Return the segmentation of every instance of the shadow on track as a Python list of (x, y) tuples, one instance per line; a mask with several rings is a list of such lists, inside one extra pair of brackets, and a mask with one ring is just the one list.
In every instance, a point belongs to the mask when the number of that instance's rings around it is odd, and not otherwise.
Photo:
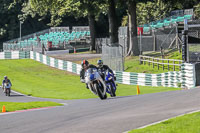
[(25, 96), (23, 95), (15, 94), (17, 95), (13, 94), (15, 95), (10, 95), (10, 97), (18, 97)]
[(136, 95), (130, 95), (128, 96), (122, 96), (110, 97), (105, 100), (111, 100), (123, 98), (132, 97)]

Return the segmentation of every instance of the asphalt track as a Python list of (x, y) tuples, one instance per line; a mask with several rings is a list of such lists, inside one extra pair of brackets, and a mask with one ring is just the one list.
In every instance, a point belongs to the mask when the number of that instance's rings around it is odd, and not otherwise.
[(10, 97), (5, 97), (0, 90), (0, 101), (12, 101), (16, 102), (39, 101), (53, 101), (61, 103), (65, 103), (65, 105), (61, 107), (57, 107), (48, 109), (29, 111), (17, 113), (8, 113), (6, 114), (0, 113), (0, 122), (1, 120), (0, 129), (0, 133), (121, 133), (126, 131), (144, 126), (155, 122), (173, 117), (194, 111), (200, 110), (200, 87), (195, 89), (165, 92), (135, 96), (132, 96), (109, 98), (106, 100), (94, 99), (74, 100), (70, 100), (48, 99), (28, 97), (12, 93)]

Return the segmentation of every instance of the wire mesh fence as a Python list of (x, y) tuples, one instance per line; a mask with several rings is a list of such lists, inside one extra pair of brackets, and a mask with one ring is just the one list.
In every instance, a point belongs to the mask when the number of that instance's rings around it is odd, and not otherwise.
[(124, 65), (123, 56), (124, 58), (123, 53), (123, 47), (119, 46), (110, 46), (105, 44), (105, 45), (102, 46), (102, 59), (104, 62), (104, 64), (108, 65), (110, 68), (116, 71), (122, 71), (124, 70), (124, 66), (122, 65)]
[(189, 26), (188, 31), (188, 55), (187, 59), (188, 57), (188, 62), (200, 62), (200, 20), (195, 20), (197, 21), (194, 21), (190, 23), (189, 22), (188, 28)]
[[(180, 38), (178, 35), (177, 26), (175, 26), (173, 27), (164, 28), (156, 29), (152, 30), (149, 34), (138, 35), (137, 40), (138, 38), (138, 44), (141, 52), (142, 50), (143, 52), (150, 51), (159, 51), (162, 46), (163, 49), (167, 49), (169, 48), (176, 47), (178, 44), (179, 46), (180, 41), (176, 41), (179, 39), (180, 40)], [(127, 32), (127, 27), (120, 27), (119, 30), (119, 44), (123, 46), (125, 53), (126, 54), (128, 50), (128, 44), (129, 42)]]

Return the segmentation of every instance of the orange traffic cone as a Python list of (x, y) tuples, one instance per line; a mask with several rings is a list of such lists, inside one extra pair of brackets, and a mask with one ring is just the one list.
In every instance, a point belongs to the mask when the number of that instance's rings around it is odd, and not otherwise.
[(74, 53), (76, 53), (76, 48), (74, 46)]
[(140, 93), (139, 85), (137, 85), (137, 95), (141, 94)]
[(2, 113), (6, 112), (6, 109), (4, 104), (2, 108)]

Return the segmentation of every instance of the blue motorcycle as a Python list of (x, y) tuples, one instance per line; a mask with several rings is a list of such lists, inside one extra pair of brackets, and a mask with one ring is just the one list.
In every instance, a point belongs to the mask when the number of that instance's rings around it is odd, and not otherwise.
[(105, 74), (104, 78), (105, 77), (106, 88), (106, 92), (110, 94), (111, 97), (115, 97), (117, 95), (115, 94), (117, 87), (116, 89), (115, 79), (114, 75), (112, 73), (107, 70), (104, 74)]
[(102, 100), (107, 98), (106, 91), (106, 85), (103, 80), (101, 76), (100, 76), (98, 71), (96, 70), (98, 69), (90, 68), (85, 72), (85, 84), (86, 82), (91, 92), (98, 96), (100, 96), (98, 97)]

